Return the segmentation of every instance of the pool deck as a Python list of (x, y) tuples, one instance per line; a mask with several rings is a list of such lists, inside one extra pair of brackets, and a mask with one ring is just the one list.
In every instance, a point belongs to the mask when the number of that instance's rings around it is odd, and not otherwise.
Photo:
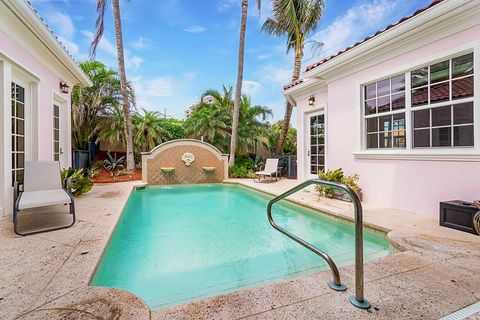
[[(78, 223), (69, 229), (25, 237), (14, 236), (10, 217), (0, 220), (0, 319), (251, 319), (437, 319), (480, 300), (480, 237), (438, 226), (437, 220), (409, 212), (375, 207), (364, 202), (364, 225), (380, 232), (388, 232), (388, 237), (392, 244), (404, 252), (374, 260), (365, 264), (365, 296), (373, 304), (369, 311), (353, 308), (346, 298), (354, 292), (354, 267), (350, 266), (340, 268), (341, 279), (348, 287), (347, 292), (334, 292), (325, 285), (332, 278), (329, 271), (313, 274), (167, 308), (152, 310), (137, 296), (122, 290), (87, 286), (131, 190), (135, 182), (95, 185), (91, 192), (76, 200)], [(352, 220), (353, 214), (351, 206), (348, 202), (319, 198), (313, 190), (309, 189), (291, 196), (289, 200), (323, 211), (339, 219)], [(275, 195), (287, 190), (299, 183), (294, 180), (282, 180), (276, 183), (255, 183), (250, 180), (235, 179), (227, 182), (241, 184)], [(50, 224), (68, 218), (65, 208), (60, 207), (48, 215)], [(25, 227), (40, 223), (43, 214), (24, 215)], [(480, 319), (479, 314), (468, 319)]]

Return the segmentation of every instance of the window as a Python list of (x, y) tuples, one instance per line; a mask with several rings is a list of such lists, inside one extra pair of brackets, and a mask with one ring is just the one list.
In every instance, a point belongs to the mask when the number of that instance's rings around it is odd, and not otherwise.
[(59, 161), (60, 157), (60, 109), (58, 105), (53, 105), (53, 157), (54, 161)]
[(11, 112), (12, 148), (12, 184), (17, 181), (17, 182), (23, 183), (23, 178), (25, 155), (25, 89), (22, 87), (12, 82), (11, 85)]
[(390, 78), (365, 86), (364, 93), (365, 100), (364, 105), (364, 109), (366, 128), (366, 146), (370, 149), (378, 148), (382, 149), (389, 148), (405, 148), (406, 144), (405, 135), (405, 75), (401, 75)]
[[(395, 149), (466, 147), (474, 147), (474, 66), (473, 53), (469, 53), (419, 68), (410, 72), (363, 86), (363, 103), (365, 148), (370, 149)], [(407, 131), (412, 140), (407, 144)]]
[[(474, 131), (473, 92), (474, 88), (473, 69), (473, 52), (465, 55), (420, 68), (411, 72), (411, 92), (413, 128), (413, 148), (438, 147), (474, 147)], [(464, 101), (471, 97), (469, 102)]]

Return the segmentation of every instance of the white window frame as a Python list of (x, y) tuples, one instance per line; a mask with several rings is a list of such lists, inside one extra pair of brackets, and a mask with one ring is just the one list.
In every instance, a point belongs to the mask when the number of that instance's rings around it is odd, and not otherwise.
[[(431, 56), (414, 62), (408, 65), (394, 68), (390, 74), (378, 75), (357, 83), (360, 91), (358, 98), (357, 108), (358, 120), (360, 123), (360, 136), (359, 151), (353, 153), (357, 159), (384, 159), (407, 160), (428, 160), (451, 161), (480, 161), (480, 85), (480, 45), (480, 41), (476, 41), (443, 51)], [(428, 105), (411, 108), (411, 71), (425, 66), (430, 65), (457, 57), (472, 52), (474, 56), (474, 97), (436, 103), (433, 106), (451, 105), (473, 101), (474, 107), (474, 147), (441, 147), (413, 148), (413, 143), (412, 139), (413, 132), (412, 111), (432, 108), (432, 105)], [(366, 149), (366, 128), (364, 106), (364, 87), (369, 84), (377, 82), (387, 78), (396, 76), (403, 73), (406, 78), (406, 106), (405, 110), (406, 132), (406, 149)]]

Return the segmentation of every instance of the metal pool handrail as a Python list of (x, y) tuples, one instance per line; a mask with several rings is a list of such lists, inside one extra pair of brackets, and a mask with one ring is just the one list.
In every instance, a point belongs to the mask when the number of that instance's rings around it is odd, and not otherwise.
[(333, 282), (328, 283), (329, 287), (338, 291), (346, 291), (346, 286), (341, 283), (339, 272), (336, 265), (330, 256), (313, 245), (286, 230), (276, 224), (272, 216), (272, 205), (292, 194), (297, 192), (313, 184), (319, 185), (341, 190), (347, 193), (350, 197), (354, 205), (355, 221), (355, 294), (349, 297), (349, 301), (355, 306), (359, 308), (366, 309), (370, 308), (371, 304), (364, 296), (364, 281), (363, 258), (363, 212), (361, 203), (355, 192), (349, 187), (343, 184), (317, 179), (310, 179), (276, 197), (269, 202), (267, 208), (267, 213), (269, 221), (272, 227), (321, 257), (327, 262), (333, 274)]

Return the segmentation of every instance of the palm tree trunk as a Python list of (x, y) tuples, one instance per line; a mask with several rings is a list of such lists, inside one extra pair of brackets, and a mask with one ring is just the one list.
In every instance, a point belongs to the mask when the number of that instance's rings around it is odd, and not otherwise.
[[(276, 151), (276, 155), (281, 155), (283, 152), (285, 141), (288, 131), (290, 123), (292, 111), (293, 111), (293, 106), (286, 100), (286, 105), (284, 119), (282, 124), (282, 128), (280, 134), (279, 140), (277, 144)], [(296, 50), (294, 63), (294, 67), (292, 77), (292, 82), (298, 80), (300, 76), (302, 57), (303, 59), (303, 50)]]
[(230, 145), (230, 149), (229, 166), (233, 165), (235, 161), (235, 155), (237, 147), (238, 133), (239, 114), (241, 99), (241, 94), (243, 78), (244, 60), (244, 56), (245, 38), (247, 18), (248, 8), (248, 0), (242, 0), (242, 10), (240, 32), (240, 36), (238, 52), (238, 60), (237, 75), (235, 96), (232, 119), (232, 128)]
[(116, 40), (117, 48), (118, 64), (122, 94), (124, 119), (125, 123), (126, 151), (126, 158), (127, 172), (132, 173), (135, 171), (134, 155), (133, 150), (132, 125), (131, 126), (130, 107), (125, 68), (125, 64), (123, 44), (123, 40), (121, 22), (119, 0), (112, 0), (112, 3), (114, 15), (114, 20)]

